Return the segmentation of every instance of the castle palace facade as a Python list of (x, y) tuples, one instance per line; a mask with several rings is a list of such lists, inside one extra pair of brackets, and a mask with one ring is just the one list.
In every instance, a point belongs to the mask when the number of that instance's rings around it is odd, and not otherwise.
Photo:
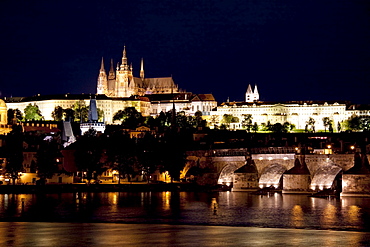
[(219, 125), (223, 124), (223, 116), (230, 115), (234, 117), (229, 128), (234, 130), (241, 129), (245, 129), (244, 122), (248, 116), (252, 123), (259, 126), (279, 123), (283, 124), (287, 122), (294, 125), (296, 129), (303, 130), (310, 126), (317, 130), (326, 130), (323, 118), (330, 119), (334, 131), (341, 131), (343, 122), (354, 116), (363, 117), (370, 117), (370, 105), (359, 105), (353, 104), (347, 101), (293, 101), (277, 102), (259, 101), (259, 93), (256, 85), (253, 91), (251, 85), (248, 85), (244, 102), (224, 102), (219, 105), (213, 112), (212, 110), (209, 118), (214, 124)]
[(145, 78), (144, 69), (144, 63), (142, 58), (141, 62), (140, 77), (134, 77), (132, 64), (129, 65), (126, 53), (126, 47), (124, 47), (122, 59), (121, 64), (118, 63), (114, 71), (113, 60), (111, 60), (110, 70), (107, 74), (104, 68), (104, 61), (102, 57), (101, 66), (99, 73), (97, 85), (97, 94), (103, 94), (109, 97), (113, 97), (122, 98), (129, 97), (133, 95), (142, 96), (150, 94), (155, 94), (178, 93), (178, 87), (173, 81), (172, 77), (154, 78)]

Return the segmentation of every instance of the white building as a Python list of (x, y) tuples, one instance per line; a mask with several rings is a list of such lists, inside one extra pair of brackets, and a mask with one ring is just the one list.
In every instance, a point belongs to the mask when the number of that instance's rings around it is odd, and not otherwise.
[(123, 98), (108, 97), (104, 95), (92, 95), (84, 94), (76, 95), (72, 94), (56, 95), (49, 95), (43, 96), (39, 95), (31, 97), (15, 97), (5, 99), (8, 109), (18, 109), (24, 113), (24, 109), (30, 104), (38, 106), (45, 121), (46, 120), (54, 120), (52, 117), (52, 113), (57, 106), (64, 108), (62, 109), (72, 108), (75, 103), (82, 100), (86, 106), (90, 106), (90, 97), (96, 98), (96, 107), (104, 111), (104, 124), (114, 124), (113, 117), (115, 113), (128, 107), (133, 107), (144, 116), (157, 116), (161, 111), (166, 112), (173, 109), (173, 105), (175, 105), (176, 112), (183, 111), (188, 115), (194, 115), (194, 112), (201, 111), (203, 115), (210, 115), (211, 110), (217, 107), (217, 103), (212, 94), (194, 94), (186, 92), (188, 93), (158, 94), (151, 94), (143, 96), (134, 96)]
[(225, 102), (219, 105), (216, 110), (211, 112), (211, 118), (215, 119), (216, 124), (220, 125), (225, 114), (231, 115), (237, 118), (237, 122), (231, 124), (231, 129), (243, 129), (242, 122), (246, 115), (250, 114), (252, 118), (252, 124), (257, 123), (258, 125), (270, 123), (272, 124), (290, 122), (288, 123), (294, 124), (296, 129), (305, 129), (308, 121), (311, 117), (315, 122), (315, 130), (324, 130), (323, 118), (327, 117), (332, 121), (334, 130), (337, 130), (338, 124), (354, 115), (359, 116), (370, 116), (370, 108), (362, 105), (351, 105), (347, 102), (343, 101), (300, 101), (278, 102), (265, 102), (259, 101), (259, 96), (256, 85), (254, 91), (251, 90), (251, 86), (249, 84), (246, 94), (246, 102)]

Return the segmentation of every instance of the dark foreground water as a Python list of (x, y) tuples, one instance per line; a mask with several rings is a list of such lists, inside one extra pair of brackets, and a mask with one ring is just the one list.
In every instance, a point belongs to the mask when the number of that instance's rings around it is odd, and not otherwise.
[(352, 198), (330, 199), (312, 198), (305, 195), (287, 195), (275, 194), (271, 196), (262, 196), (241, 192), (197, 193), (191, 192), (112, 192), (108, 193), (73, 193), (51, 194), (0, 194), (0, 244), (10, 246), (125, 246), (129, 245), (136, 246), (187, 246), (191, 245), (204, 246), (361, 246), (370, 246), (370, 198)]

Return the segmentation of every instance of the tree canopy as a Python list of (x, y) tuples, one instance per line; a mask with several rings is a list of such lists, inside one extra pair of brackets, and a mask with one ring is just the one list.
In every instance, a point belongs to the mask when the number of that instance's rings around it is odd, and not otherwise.
[(123, 110), (120, 110), (114, 114), (113, 119), (114, 120), (119, 120), (125, 128), (130, 129), (135, 129), (139, 126), (144, 123), (145, 118), (143, 118), (141, 113), (137, 111), (138, 110), (134, 107), (127, 107)]
[(39, 121), (37, 120), (42, 120), (43, 118), (39, 109), (38, 105), (34, 104), (32, 105), (30, 102), (29, 106), (28, 104), (24, 110), (25, 118), (25, 120), (34, 120)]

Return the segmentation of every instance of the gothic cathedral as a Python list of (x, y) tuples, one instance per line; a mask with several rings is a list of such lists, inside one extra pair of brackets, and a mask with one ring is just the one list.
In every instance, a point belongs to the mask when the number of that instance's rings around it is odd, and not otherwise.
[(104, 68), (104, 61), (102, 57), (100, 72), (99, 73), (97, 85), (97, 94), (103, 94), (109, 97), (117, 97), (121, 98), (128, 97), (135, 95), (142, 96), (148, 94), (178, 93), (178, 87), (173, 81), (172, 77), (152, 78), (144, 78), (144, 69), (143, 58), (141, 62), (140, 78), (133, 76), (133, 71), (132, 64), (128, 65), (126, 53), (126, 47), (124, 47), (122, 60), (121, 64), (118, 63), (115, 71), (114, 72), (113, 61), (112, 59), (111, 62), (110, 68), (108, 76)]

